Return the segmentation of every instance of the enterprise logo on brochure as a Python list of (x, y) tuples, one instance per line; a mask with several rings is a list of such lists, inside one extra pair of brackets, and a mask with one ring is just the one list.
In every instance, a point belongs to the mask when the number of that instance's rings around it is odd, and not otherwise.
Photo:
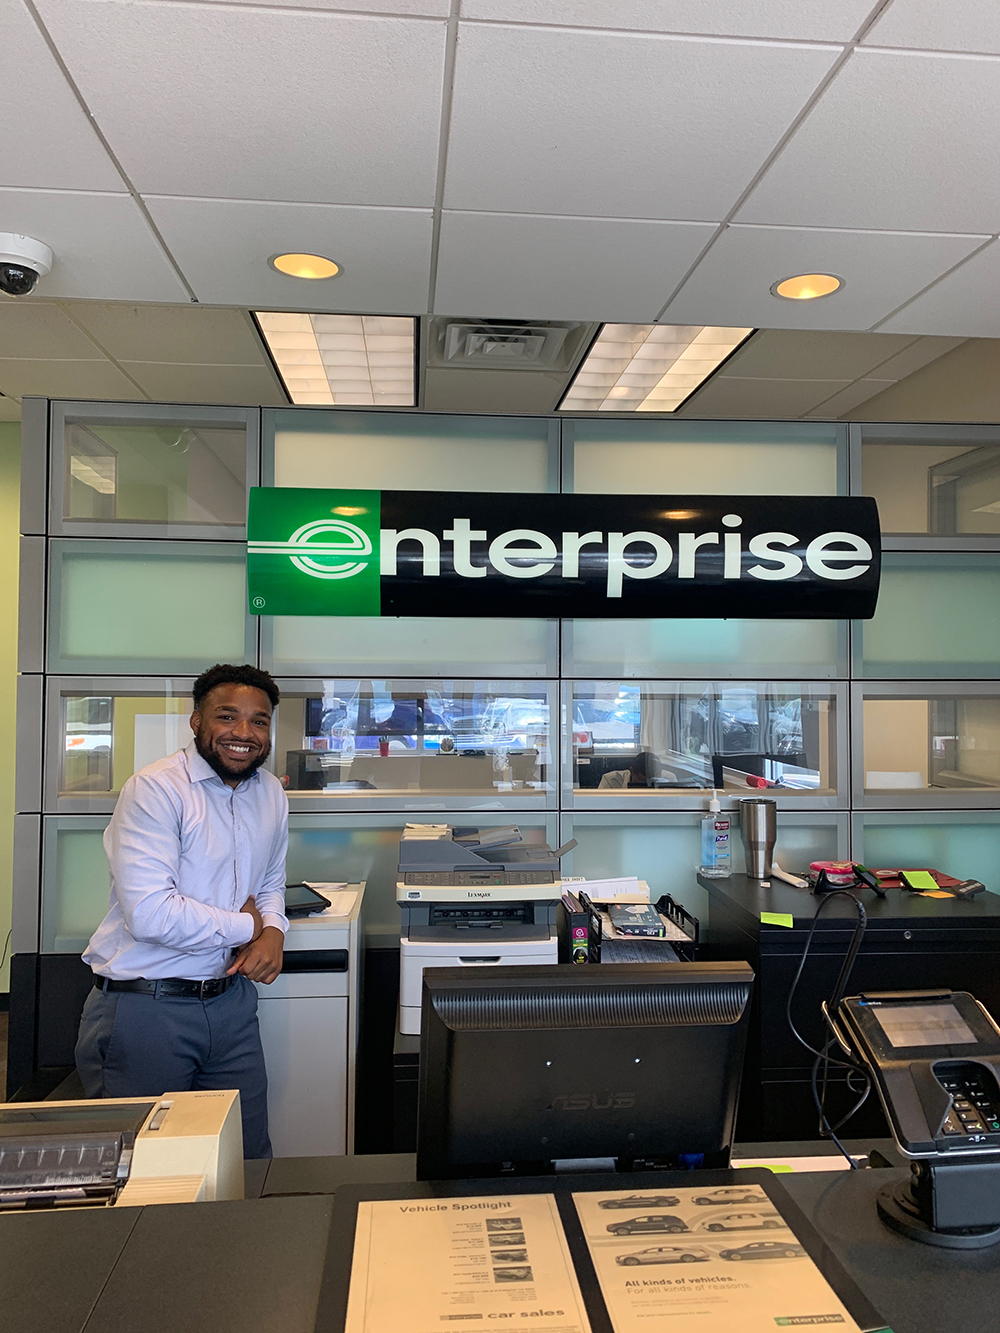
[(878, 594), (881, 547), (875, 500), (862, 497), (559, 495), (279, 488), (251, 490), (248, 520), (248, 592), (251, 612), (263, 615), (501, 617), (844, 619), (872, 617)]

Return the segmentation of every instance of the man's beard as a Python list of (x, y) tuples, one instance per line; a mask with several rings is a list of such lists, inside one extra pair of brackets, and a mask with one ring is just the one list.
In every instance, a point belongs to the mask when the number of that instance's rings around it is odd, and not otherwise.
[(223, 781), (238, 779), (242, 781), (252, 776), (267, 760), (272, 750), (269, 740), (252, 760), (238, 770), (228, 767), (226, 761), (219, 755), (204, 745), (200, 732), (194, 734), (195, 745), (199, 754)]

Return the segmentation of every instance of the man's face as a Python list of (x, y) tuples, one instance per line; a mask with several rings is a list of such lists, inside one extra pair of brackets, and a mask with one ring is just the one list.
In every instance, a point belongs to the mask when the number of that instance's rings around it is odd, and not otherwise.
[(266, 760), (270, 752), (270, 730), (272, 707), (266, 692), (254, 687), (237, 684), (221, 684), (212, 689), (202, 702), (201, 709), (193, 713), (190, 720), (198, 752), (223, 780), (233, 786), (252, 775)]

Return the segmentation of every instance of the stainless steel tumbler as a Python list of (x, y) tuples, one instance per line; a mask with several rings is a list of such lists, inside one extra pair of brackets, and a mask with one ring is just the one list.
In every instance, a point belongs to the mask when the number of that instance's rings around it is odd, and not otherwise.
[(750, 878), (764, 879), (770, 876), (776, 837), (776, 804), (773, 800), (762, 798), (749, 798), (740, 800), (740, 826), (746, 862), (746, 873)]

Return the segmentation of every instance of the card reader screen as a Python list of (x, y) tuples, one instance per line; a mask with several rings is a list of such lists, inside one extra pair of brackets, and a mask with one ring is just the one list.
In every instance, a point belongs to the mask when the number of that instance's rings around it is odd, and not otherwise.
[(875, 1007), (872, 1011), (892, 1046), (896, 1048), (976, 1044), (976, 1038), (953, 1003)]

